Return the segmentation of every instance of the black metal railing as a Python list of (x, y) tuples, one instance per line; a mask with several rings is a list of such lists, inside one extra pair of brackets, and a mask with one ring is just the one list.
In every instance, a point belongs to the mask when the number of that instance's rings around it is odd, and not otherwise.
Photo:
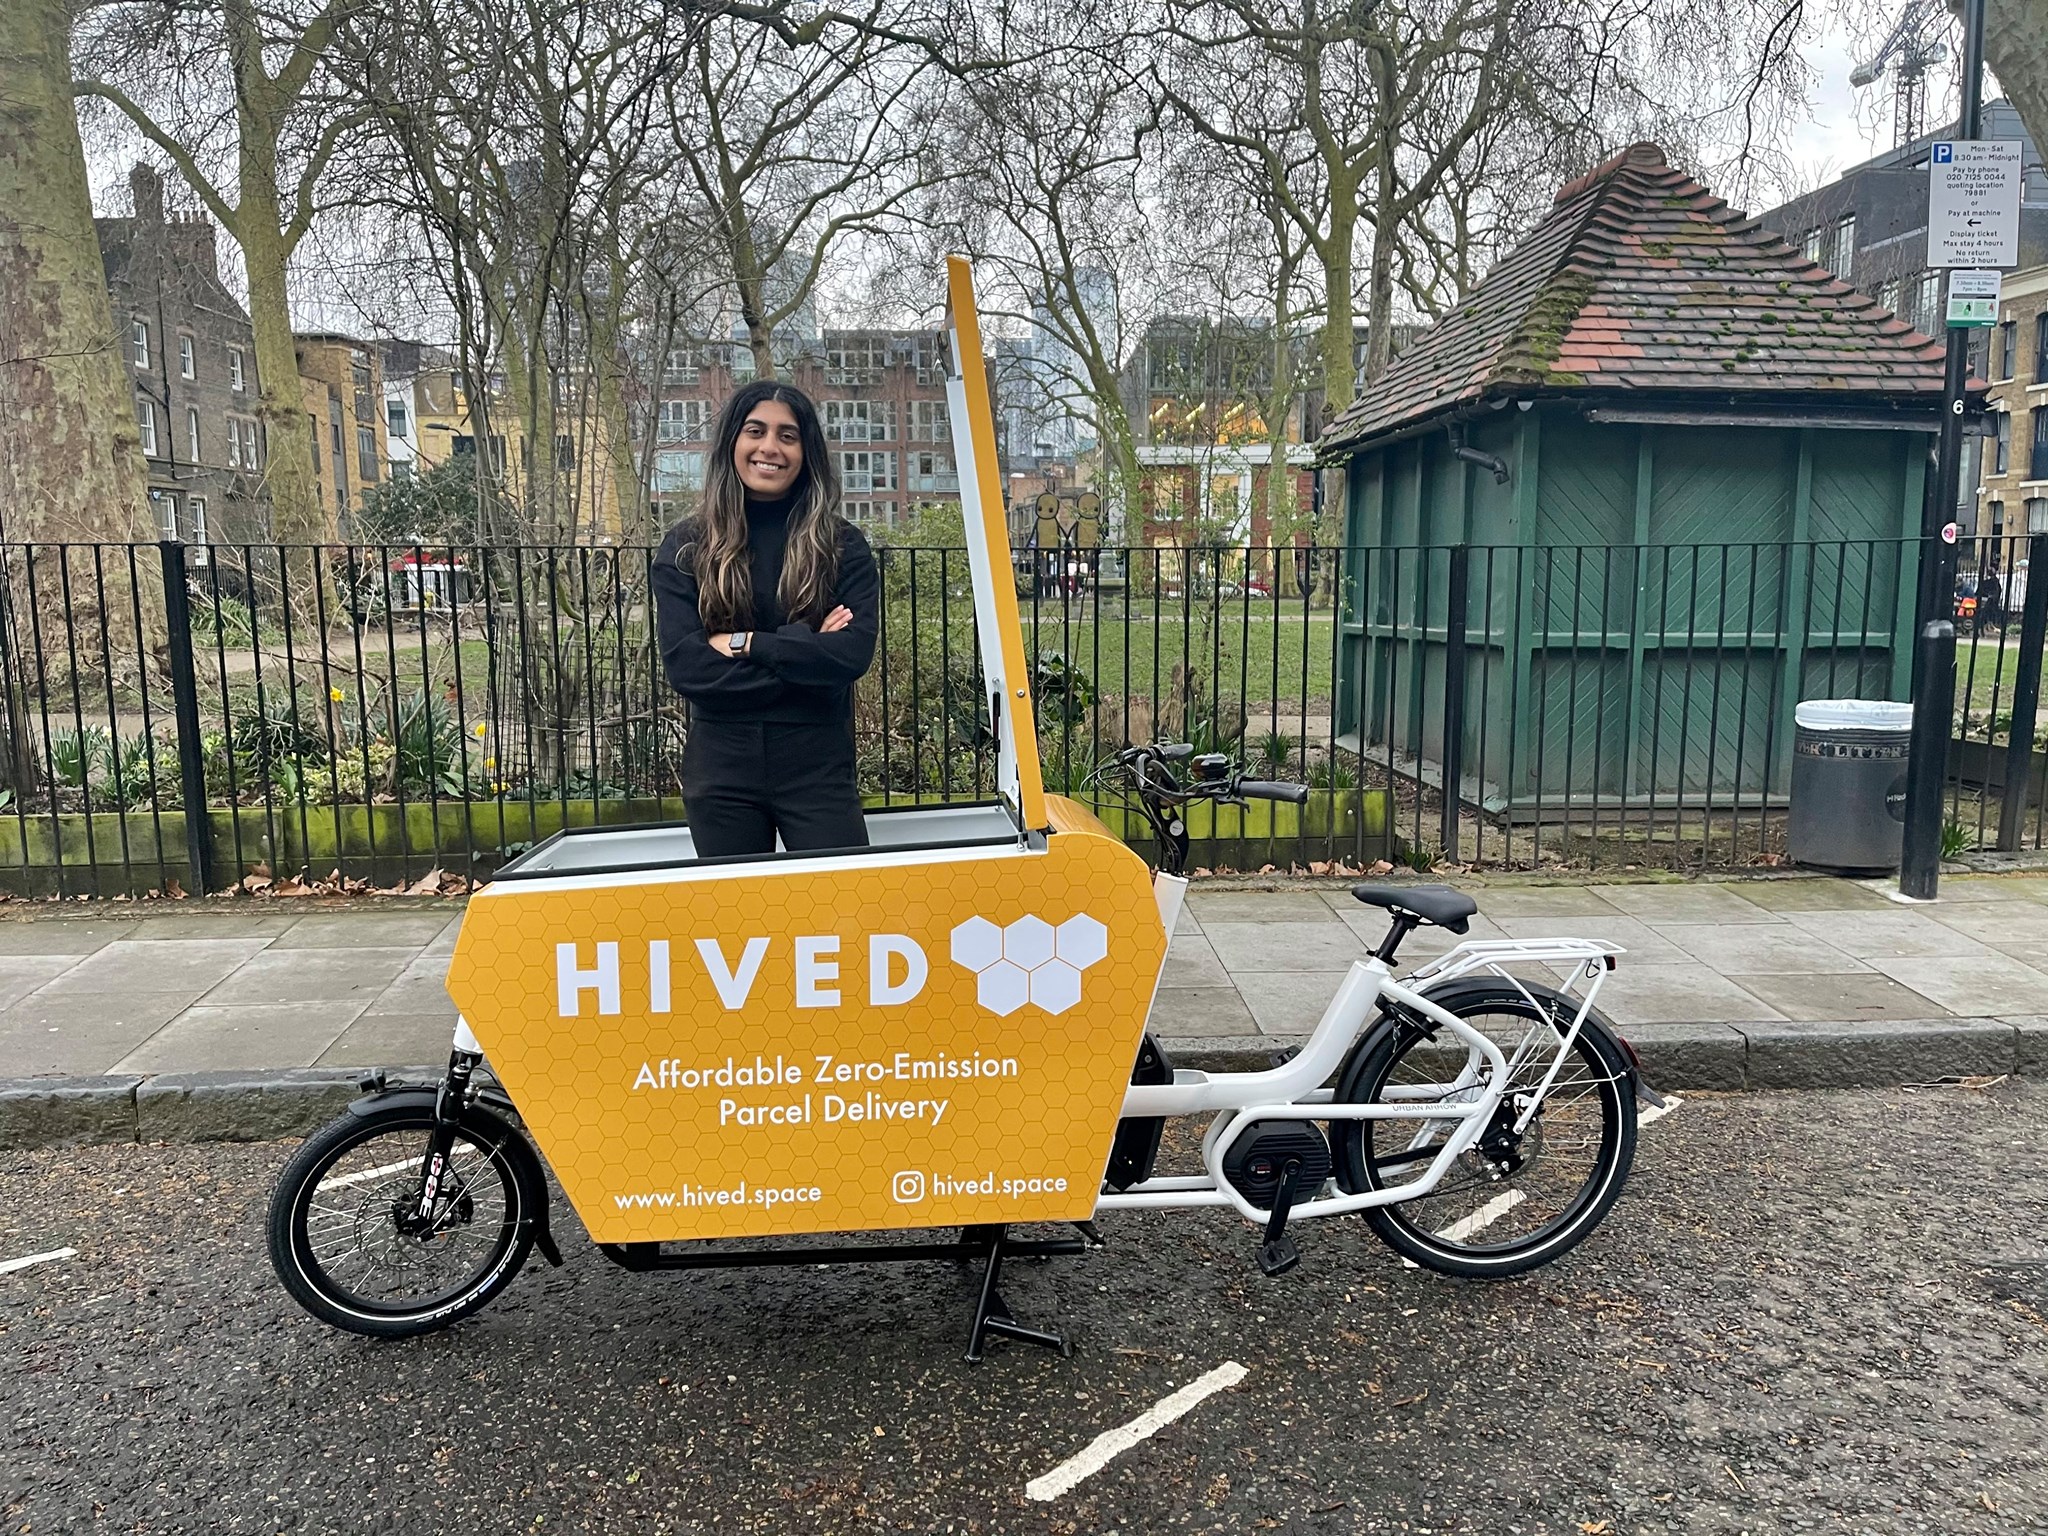
[[(1588, 547), (1145, 548), (1013, 553), (1048, 788), (1084, 799), (1118, 831), (1143, 843), (1097, 770), (1123, 744), (1169, 737), (1233, 755), (1259, 776), (1309, 783), (1308, 805), (1223, 808), (1192, 826), (1195, 865), (1212, 868), (1652, 866), (1692, 869), (1781, 859), (1794, 708), (1802, 698), (1907, 696), (1919, 546), (1911, 541)], [(648, 547), (188, 546), (0, 545), (0, 887), (28, 895), (111, 895), (289, 881), (467, 884), (560, 826), (678, 818), (687, 708), (666, 686), (652, 634)], [(878, 803), (983, 799), (995, 792), (967, 557), (962, 549), (883, 546), (879, 654), (855, 693), (861, 788)], [(2035, 729), (2048, 592), (2039, 539), (1975, 544), (1953, 615), (1961, 636), (1947, 808), (1950, 847), (2040, 847), (2048, 785)]]

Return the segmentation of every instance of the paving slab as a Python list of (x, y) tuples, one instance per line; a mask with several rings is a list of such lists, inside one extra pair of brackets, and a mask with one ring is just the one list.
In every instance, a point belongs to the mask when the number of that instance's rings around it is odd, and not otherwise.
[(1243, 971), (1338, 971), (1367, 956), (1365, 941), (1325, 909), (1326, 922), (1205, 922), (1204, 935), (1223, 965), (1234, 974)]
[(1156, 994), (1147, 1028), (1162, 1039), (1258, 1035), (1259, 1025), (1236, 986), (1217, 987), (1163, 988)]
[[(1508, 936), (1500, 925), (1482, 912), (1469, 919), (1466, 934), (1456, 935), (1435, 925), (1425, 925), (1416, 929), (1402, 944), (1401, 953), (1404, 960), (1430, 958), (1467, 939), (1500, 939)], [(1370, 949), (1376, 948), (1387, 932), (1391, 915), (1386, 910), (1357, 903), (1346, 895), (1343, 906), (1335, 907), (1337, 917)]]
[(220, 912), (175, 913), (145, 918), (137, 925), (132, 937), (147, 940), (242, 938), (273, 938), (284, 933), (300, 920), (297, 914), (288, 912), (253, 912), (242, 908)]
[(1948, 1017), (1952, 1014), (1926, 997), (1877, 972), (1868, 970), (1843, 974), (1732, 974), (1729, 979), (1746, 991), (1759, 998), (1788, 1019), (1803, 1021), (1855, 1021), (1869, 1019), (1924, 1019)]
[(1171, 937), (1160, 984), (1163, 988), (1230, 987), (1232, 983), (1229, 974), (1218, 957), (1212, 943), (1205, 935), (1176, 935)]
[(184, 1010), (189, 994), (133, 993), (49, 995), (45, 990), (0, 1011), (0, 1077), (32, 1076), (49, 1073), (85, 1074), (106, 1072)]
[(416, 1014), (441, 1016), (451, 1028), (458, 1012), (445, 987), (450, 958), (444, 954), (422, 953), (409, 962), (396, 978), (370, 1001), (366, 1012), (373, 1014)]
[(1262, 1034), (1280, 1036), (1304, 1036), (1310, 1034), (1326, 1011), (1346, 971), (1318, 971), (1234, 972), (1237, 988)]
[(1801, 1089), (1884, 1086), (1975, 1076), (1997, 1076), (2013, 1073), (2017, 1054), (2017, 1030), (1994, 1020), (1953, 1020), (1877, 1021), (1852, 1025), (1793, 1022), (1741, 1026), (1748, 1041), (1748, 1077), (1751, 1088)]
[(1960, 1017), (1986, 1017), (2027, 1012), (2037, 1008), (2048, 993), (2048, 974), (2001, 954), (1963, 958), (1875, 958), (1869, 964)]
[(1511, 917), (1567, 915), (1609, 916), (1623, 914), (1623, 909), (1607, 901), (1599, 891), (1583, 886), (1542, 885), (1519, 887), (1474, 887), (1468, 889), (1479, 905), (1480, 913), (1497, 922)]
[(1811, 932), (1786, 923), (1770, 924), (1656, 924), (1656, 932), (1691, 958), (1726, 974), (1840, 974), (1866, 969), (1864, 963), (1827, 944)]
[[(1939, 881), (1937, 907), (1944, 903), (2022, 902), (2042, 900), (2044, 888), (2048, 883), (2041, 880), (2006, 876), (1945, 876)], [(1894, 887), (1896, 882), (1886, 882)]]
[(445, 913), (409, 911), (388, 913), (338, 913), (305, 916), (289, 924), (271, 944), (272, 950), (393, 947), (423, 947), (438, 940), (449, 923)]
[(1775, 1019), (1781, 1017), (1777, 1010), (1706, 965), (1694, 963), (1663, 965), (1629, 965), (1626, 961), (1602, 989), (1599, 1001), (1600, 1010), (1620, 1024), (1692, 1023)]
[(1836, 949), (1855, 958), (1963, 957), (1990, 953), (1989, 947), (1980, 944), (1956, 927), (1937, 920), (1922, 910), (1902, 910), (1894, 907), (1889, 910), (1821, 910), (1786, 912), (1786, 921)]
[(313, 1059), (313, 1064), (324, 1068), (355, 1067), (390, 1067), (426, 1062), (445, 1062), (452, 1046), (453, 1010), (448, 1014), (361, 1014)]
[(1856, 882), (1832, 878), (1787, 878), (1729, 882), (1728, 888), (1744, 900), (1768, 911), (1784, 914), (1809, 911), (1897, 910), (1896, 905), (1886, 897)]
[(98, 920), (74, 918), (38, 917), (0, 920), (0, 955), (83, 955), (91, 953), (118, 939), (133, 937), (139, 924), (126, 920)]
[(434, 940), (427, 945), (424, 953), (447, 955), (454, 953), (462, 925), (462, 918), (458, 916), (448, 922)]
[(221, 982), (261, 953), (267, 941), (261, 938), (223, 938), (146, 941), (123, 939), (108, 943), (78, 961), (41, 989), (52, 995), (160, 992), (194, 997)]
[(0, 1149), (53, 1147), (135, 1141), (137, 1137), (136, 1090), (143, 1080), (137, 1075), (97, 1075), (48, 1078), (38, 1082), (0, 1082)]
[(1598, 895), (1622, 915), (1655, 925), (1689, 923), (1764, 924), (1782, 921), (1777, 914), (1742, 898), (1731, 886), (1709, 885), (1645, 884), (1639, 885), (1589, 887), (1589, 892)]
[(0, 1009), (7, 1007), (39, 989), (77, 963), (78, 957), (69, 955), (24, 955), (0, 955)]
[(1208, 893), (1190, 888), (1184, 908), (1193, 914), (1205, 928), (1213, 922), (1329, 922), (1336, 916), (1322, 892), (1305, 890), (1287, 891), (1227, 891)]
[(149, 1037), (117, 1065), (122, 1071), (152, 1073), (295, 1068), (317, 1060), (362, 1012), (361, 1002), (301, 1001), (284, 1005), (194, 1006)]
[(1628, 951), (1624, 964), (1684, 963), (1692, 957), (1647, 925), (1631, 918), (1579, 916), (1505, 918), (1500, 922), (1506, 936), (1519, 939), (1574, 937), (1615, 944)]
[(359, 1011), (387, 989), (418, 955), (416, 948), (373, 947), (356, 949), (268, 950), (253, 956), (207, 992), (203, 1000), (213, 1006), (297, 1003), (323, 1001), (356, 1001)]

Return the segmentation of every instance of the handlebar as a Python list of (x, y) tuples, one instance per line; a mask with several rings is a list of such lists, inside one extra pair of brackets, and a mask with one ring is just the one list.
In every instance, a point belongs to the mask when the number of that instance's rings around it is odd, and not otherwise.
[(1297, 804), (1305, 803), (1308, 796), (1307, 786), (1282, 782), (1250, 780), (1239, 780), (1234, 787), (1235, 795), (1247, 799), (1262, 799)]

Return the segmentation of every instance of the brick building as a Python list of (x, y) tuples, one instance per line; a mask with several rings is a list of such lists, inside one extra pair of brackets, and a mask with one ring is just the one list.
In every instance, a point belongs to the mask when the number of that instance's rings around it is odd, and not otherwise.
[(296, 335), (296, 352), (312, 443), (314, 468), (322, 506), (331, 509), (330, 531), (337, 538), (348, 537), (351, 513), (361, 495), (384, 478), (387, 453), (381, 358), (375, 345), (339, 333), (317, 332)]
[(94, 220), (107, 274), (112, 319), (132, 378), (150, 499), (159, 532), (192, 543), (262, 541), (271, 535), (270, 511), (262, 480), (267, 448), (258, 416), (258, 383), (253, 335), (247, 312), (220, 279), (214, 225), (203, 217), (166, 214), (163, 180), (148, 166), (136, 165), (129, 175), (134, 214)]
[[(903, 521), (925, 505), (959, 503), (959, 480), (951, 446), (943, 334), (935, 331), (827, 330), (816, 339), (793, 344), (785, 376), (818, 403), (825, 435), (837, 458), (848, 518), (869, 527), (888, 527)], [(683, 346), (669, 352), (659, 380), (652, 494), (658, 519), (665, 522), (687, 514), (702, 489), (705, 457), (717, 411), (731, 391), (754, 378), (752, 353), (739, 342)]]
[(2048, 265), (2039, 265), (2005, 277), (1998, 324), (1992, 329), (1985, 355), (1993, 435), (1981, 445), (1983, 474), (1978, 490), (1977, 532), (1984, 537), (2024, 535), (2037, 525), (2048, 532)]

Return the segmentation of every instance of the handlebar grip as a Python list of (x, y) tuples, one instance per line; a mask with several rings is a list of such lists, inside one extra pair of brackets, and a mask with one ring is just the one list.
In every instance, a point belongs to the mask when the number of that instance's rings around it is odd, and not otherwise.
[(1301, 785), (1274, 781), (1240, 780), (1236, 787), (1236, 794), (1247, 799), (1263, 799), (1298, 804), (1305, 803), (1308, 796), (1308, 788)]

